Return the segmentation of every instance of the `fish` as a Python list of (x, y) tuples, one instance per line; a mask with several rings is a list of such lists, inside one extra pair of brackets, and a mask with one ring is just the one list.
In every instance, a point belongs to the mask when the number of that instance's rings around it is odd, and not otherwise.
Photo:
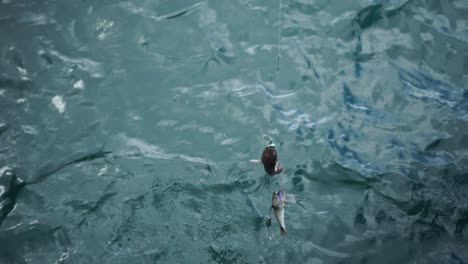
[(261, 161), (264, 167), (265, 171), (268, 175), (273, 176), (282, 172), (283, 168), (281, 164), (278, 160), (278, 156), (277, 152), (275, 148), (275, 144), (271, 141), (267, 145), (263, 151), (261, 158)]
[[(285, 191), (281, 189), (273, 192), (272, 199), (272, 204), (270, 210), (270, 214), (272, 209), (274, 211), (275, 217), (278, 222), (280, 226), (280, 234), (283, 235), (287, 234), (284, 217), (284, 208), (285, 202), (291, 203), (295, 203), (295, 198), (291, 195), (287, 195)], [(271, 216), (267, 221), (267, 226), (271, 226)]]
[(282, 172), (283, 172), (284, 169), (278, 159), (278, 155), (273, 141), (270, 137), (265, 135), (264, 138), (267, 139), (267, 143), (265, 148), (262, 153), (261, 159), (260, 160), (252, 159), (249, 161), (252, 163), (262, 163), (265, 171), (268, 175), (273, 176)]

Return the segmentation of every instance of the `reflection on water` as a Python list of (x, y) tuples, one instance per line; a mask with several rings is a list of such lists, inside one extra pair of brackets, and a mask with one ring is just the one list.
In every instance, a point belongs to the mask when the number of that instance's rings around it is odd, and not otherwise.
[[(468, 93), (466, 64), (468, 60), (468, 7), (464, 1), (328, 1), (286, 0), (268, 2), (255, 0), (223, 1), (81, 1), (77, 2), (5, 0), (0, 3), (0, 110), (0, 263), (130, 263), (234, 263), (403, 263), (412, 262), (467, 263), (468, 185)], [(265, 226), (273, 191), (281, 188), (295, 196), (298, 203), (289, 205), (284, 216), (289, 235), (281, 237), (276, 226)], [(259, 159), (265, 143), (263, 135), (274, 137), (285, 172), (274, 177), (266, 176), (262, 166), (249, 161)]]

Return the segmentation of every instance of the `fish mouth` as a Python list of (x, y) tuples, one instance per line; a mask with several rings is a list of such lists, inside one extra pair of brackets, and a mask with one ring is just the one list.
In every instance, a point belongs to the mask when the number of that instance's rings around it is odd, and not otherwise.
[(281, 191), (277, 191), (276, 193), (278, 197), (278, 198), (281, 202), (282, 198)]
[(279, 201), (283, 201), (285, 197), (285, 193), (284, 190), (280, 189), (281, 190), (277, 190), (276, 192), (277, 198), (278, 196)]

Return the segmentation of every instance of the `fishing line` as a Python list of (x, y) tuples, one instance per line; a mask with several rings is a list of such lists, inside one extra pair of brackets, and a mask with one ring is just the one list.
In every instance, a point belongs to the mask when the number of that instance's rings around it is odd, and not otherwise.
[(276, 73), (278, 73), (280, 69), (280, 59), (281, 41), (281, 30), (282, 26), (281, 22), (282, 16), (282, 0), (279, 0), (278, 11), (278, 22), (279, 20), (278, 29), (278, 37), (277, 54), (277, 58), (276, 56), (277, 62), (277, 69)]
[(272, 223), (271, 212), (273, 207), (271, 206), (269, 210), (268, 215), (265, 217), (267, 217), (266, 224), (267, 227), (270, 227)]

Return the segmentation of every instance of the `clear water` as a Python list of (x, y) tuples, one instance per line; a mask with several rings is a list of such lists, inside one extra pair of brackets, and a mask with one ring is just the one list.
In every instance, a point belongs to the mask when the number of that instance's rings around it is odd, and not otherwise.
[[(1, 0), (0, 13), (0, 263), (468, 263), (468, 1), (325, 1), (287, 0), (275, 1), (245, 0), (171, 1), (167, 0), (117, 1)], [(298, 200), (284, 209), (288, 235), (281, 237), (275, 219), (269, 229), (265, 224), (273, 190), (281, 188)], [(285, 172), (274, 177), (267, 176), (260, 165), (248, 161), (259, 158), (265, 144), (264, 135), (274, 137)]]

